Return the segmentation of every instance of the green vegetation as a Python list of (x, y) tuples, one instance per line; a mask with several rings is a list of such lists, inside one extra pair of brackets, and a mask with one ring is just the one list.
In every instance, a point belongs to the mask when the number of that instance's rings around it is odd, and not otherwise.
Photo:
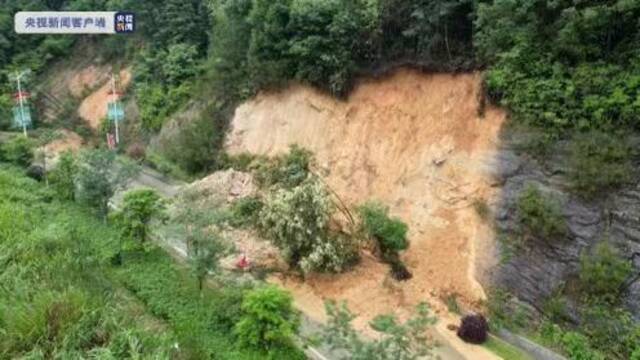
[(48, 357), (75, 358), (98, 356), (109, 358), (131, 358), (140, 357), (163, 358), (179, 355), (171, 347), (175, 339), (174, 331), (165, 327), (162, 321), (139, 309), (137, 302), (119, 288), (109, 277), (108, 259), (116, 243), (117, 231), (86, 215), (85, 209), (72, 203), (55, 199), (55, 194), (23, 175), (20, 170), (0, 164), (0, 222), (3, 229), (0, 244), (3, 250), (0, 265), (0, 358), (44, 358)]
[(258, 216), (264, 205), (262, 201), (257, 197), (250, 196), (239, 199), (231, 205), (231, 224), (235, 226), (243, 226), (251, 224), (257, 224), (258, 220)]
[(514, 0), (498, 0), (478, 4), (474, 40), (480, 60), (493, 64), (488, 74), (486, 82), (488, 94), (512, 110), (517, 121), (537, 126), (554, 135), (573, 129), (581, 131), (594, 129), (637, 128), (637, 97), (640, 84), (637, 70), (639, 65), (637, 44), (639, 31), (636, 22), (640, 9), (638, 2), (623, 0), (600, 3), (576, 4), (572, 2), (554, 2)]
[(632, 149), (628, 144), (625, 136), (621, 134), (609, 134), (593, 131), (577, 136), (571, 144), (569, 162), (570, 169), (568, 176), (574, 191), (586, 198), (592, 198), (608, 190), (614, 190), (630, 182), (634, 174), (632, 163)]
[(393, 315), (379, 315), (369, 323), (370, 328), (379, 334), (379, 339), (368, 341), (364, 340), (353, 328), (351, 323), (355, 316), (350, 312), (345, 303), (339, 305), (329, 300), (325, 305), (329, 320), (322, 338), (334, 349), (348, 350), (349, 354), (341, 359), (366, 360), (415, 360), (425, 358), (433, 358), (432, 350), (436, 346), (434, 342), (424, 334), (427, 328), (437, 322), (436, 318), (431, 315), (427, 304), (422, 303), (417, 306), (414, 316), (401, 324)]
[(362, 227), (361, 231), (369, 238), (374, 240), (382, 258), (391, 265), (391, 272), (395, 279), (400, 280), (406, 280), (411, 278), (412, 276), (401, 260), (399, 255), (399, 251), (406, 250), (409, 245), (406, 235), (408, 229), (406, 224), (398, 218), (392, 218), (388, 216), (389, 209), (380, 203), (372, 202), (368, 202), (358, 208), (361, 219)]
[(329, 231), (330, 216), (334, 210), (334, 206), (330, 199), (326, 189), (318, 180), (312, 178), (291, 189), (283, 188), (276, 190), (268, 196), (262, 209), (259, 214), (259, 227), (267, 238), (271, 239), (282, 251), (283, 256), (290, 265), (300, 269), (305, 273), (313, 271), (327, 271), (340, 272), (344, 270), (358, 258), (357, 246), (352, 239), (339, 234), (334, 234)]
[(152, 189), (138, 189), (129, 191), (125, 194), (121, 206), (121, 210), (113, 215), (119, 225), (122, 229), (122, 234), (124, 238), (134, 241), (142, 245), (146, 243), (152, 220), (162, 220), (167, 216), (165, 215), (166, 205), (163, 199)]
[(519, 349), (509, 344), (494, 336), (490, 335), (487, 341), (482, 345), (486, 348), (490, 350), (490, 351), (504, 359), (515, 360), (531, 360), (533, 359)]
[(300, 185), (308, 177), (310, 170), (310, 165), (312, 161), (312, 154), (307, 150), (296, 145), (292, 145), (288, 153), (268, 159), (263, 159), (258, 164), (256, 171), (256, 178), (259, 183), (264, 186), (270, 186), (277, 185), (290, 188)]
[(368, 203), (361, 206), (359, 210), (362, 220), (363, 229), (367, 235), (375, 240), (383, 253), (401, 251), (407, 249), (409, 244), (406, 238), (406, 234), (408, 229), (406, 224), (402, 222), (399, 218), (392, 218), (388, 216), (389, 209), (380, 203)]
[(623, 286), (628, 277), (632, 274), (633, 269), (630, 261), (621, 258), (616, 249), (606, 242), (602, 242), (597, 245), (592, 254), (585, 252), (581, 255), (580, 262), (580, 272), (579, 274), (582, 292), (598, 301), (604, 301), (610, 303), (614, 303), (619, 300), (619, 295), (623, 290)]
[[(253, 316), (251, 304), (244, 309), (246, 287), (225, 282), (224, 287), (198, 289), (188, 284), (189, 271), (178, 265), (160, 249), (148, 246), (146, 251), (121, 249), (120, 229), (91, 217), (83, 206), (57, 197), (55, 192), (25, 177), (18, 169), (0, 165), (0, 223), (3, 230), (0, 242), (4, 252), (0, 257), (0, 277), (3, 285), (0, 289), (0, 358), (39, 358), (53, 356), (64, 358), (88, 358), (98, 356), (109, 358), (190, 358), (255, 359), (269, 356), (280, 359), (299, 359), (304, 357), (296, 347), (278, 342), (271, 343), (269, 352), (245, 347), (245, 333), (234, 334), (235, 325), (247, 316)], [(111, 261), (120, 251), (126, 260), (118, 264)], [(270, 322), (274, 317), (283, 313), (269, 315)]]
[(108, 150), (102, 149), (84, 151), (78, 160), (77, 167), (77, 172), (74, 178), (75, 190), (76, 199), (96, 208), (101, 216), (106, 219), (108, 212), (108, 203), (118, 189), (124, 186), (126, 182), (132, 177), (136, 170), (132, 165), (116, 157), (116, 154)]
[(74, 156), (71, 152), (67, 151), (60, 155), (57, 165), (51, 172), (49, 177), (54, 189), (60, 198), (67, 200), (74, 200), (75, 189), (74, 178), (77, 171), (77, 164)]
[(559, 204), (554, 200), (548, 196), (542, 194), (538, 188), (533, 185), (528, 185), (519, 196), (517, 203), (518, 217), (525, 231), (529, 234), (547, 240), (562, 238), (567, 232), (567, 226)]
[(32, 140), (19, 134), (1, 145), (0, 148), (2, 159), (19, 166), (28, 166), (31, 162), (33, 158), (35, 145)]
[[(293, 340), (299, 325), (298, 315), (293, 308), (291, 295), (273, 286), (267, 286), (249, 291), (244, 297), (241, 308), (241, 314), (239, 320), (235, 326), (234, 331), (244, 346), (262, 350), (270, 354), (272, 358), (277, 359), (277, 351), (288, 348), (295, 349)], [(298, 355), (302, 360), (306, 357)], [(296, 356), (290, 356), (293, 360)], [(293, 355), (297, 355), (294, 350)]]

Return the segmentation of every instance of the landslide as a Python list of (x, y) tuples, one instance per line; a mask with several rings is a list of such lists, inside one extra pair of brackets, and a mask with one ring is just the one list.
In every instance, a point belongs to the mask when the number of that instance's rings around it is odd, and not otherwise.
[[(480, 73), (452, 74), (426, 74), (404, 68), (383, 78), (361, 81), (346, 101), (341, 101), (306, 86), (294, 85), (283, 91), (261, 94), (237, 108), (226, 143), (226, 150), (232, 154), (247, 153), (273, 155), (285, 152), (290, 144), (299, 144), (315, 153), (317, 171), (334, 191), (347, 203), (354, 206), (372, 199), (381, 201), (391, 208), (391, 213), (402, 218), (409, 226), (410, 247), (402, 256), (414, 276), (410, 281), (398, 283), (389, 279), (388, 266), (366, 254), (355, 269), (344, 274), (311, 276), (303, 283), (295, 279), (276, 279), (293, 292), (299, 307), (322, 321), (324, 314), (321, 298), (346, 299), (361, 325), (377, 314), (391, 312), (402, 315), (418, 302), (425, 300), (437, 303), (451, 294), (473, 309), (486, 296), (476, 278), (475, 273), (494, 264), (492, 228), (474, 210), (474, 203), (495, 203), (499, 194), (494, 175), (499, 133), (506, 116), (502, 110), (481, 104), (481, 77)], [(438, 312), (445, 313), (443, 305), (435, 305)]]

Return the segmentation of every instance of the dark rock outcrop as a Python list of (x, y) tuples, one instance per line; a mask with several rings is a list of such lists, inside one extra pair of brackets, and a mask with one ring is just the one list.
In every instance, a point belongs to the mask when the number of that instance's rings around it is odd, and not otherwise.
[[(521, 190), (529, 184), (535, 184), (542, 192), (550, 195), (560, 203), (567, 223), (568, 231), (566, 238), (550, 240), (529, 238), (485, 276), (485, 286), (505, 288), (521, 301), (540, 311), (547, 299), (554, 295), (556, 291), (577, 277), (580, 255), (605, 239), (613, 243), (622, 255), (633, 261), (635, 274), (627, 281), (623, 302), (636, 318), (640, 321), (640, 185), (638, 181), (624, 189), (600, 196), (597, 200), (587, 201), (571, 193), (566, 180), (566, 155), (560, 151), (553, 154), (544, 164), (516, 151), (516, 135), (505, 133), (502, 150), (498, 156), (499, 168), (495, 175), (498, 183), (501, 187), (501, 198), (494, 211), (497, 235), (504, 238), (517, 237), (519, 225), (516, 204)], [(500, 246), (503, 254), (506, 250), (503, 242)]]

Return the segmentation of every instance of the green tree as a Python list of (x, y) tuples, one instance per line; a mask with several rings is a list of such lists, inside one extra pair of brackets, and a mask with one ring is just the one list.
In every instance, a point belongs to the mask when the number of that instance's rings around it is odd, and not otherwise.
[(146, 243), (148, 237), (150, 225), (153, 220), (164, 220), (166, 217), (166, 207), (165, 202), (155, 190), (149, 189), (135, 189), (127, 192), (124, 196), (120, 211), (116, 215), (121, 226), (125, 237), (136, 241), (142, 244)]
[(62, 199), (70, 200), (74, 200), (75, 188), (74, 178), (77, 171), (77, 165), (76, 160), (72, 152), (66, 151), (61, 154), (57, 163), (51, 172), (50, 179), (53, 185), (53, 187)]
[(316, 271), (328, 271), (341, 272), (358, 259), (357, 244), (350, 238), (330, 234), (328, 230), (329, 219), (334, 207), (325, 188), (318, 180), (309, 179), (298, 186), (291, 189), (279, 189), (269, 196), (259, 214), (259, 227), (268, 238), (272, 240), (274, 244), (282, 250), (283, 256), (291, 266), (299, 268), (305, 273)]
[(196, 279), (198, 288), (201, 292), (203, 288), (204, 281), (209, 273), (218, 271), (219, 260), (225, 252), (226, 248), (220, 238), (216, 235), (205, 229), (199, 228), (189, 228), (187, 234), (186, 240), (188, 252), (189, 262), (193, 274)]
[(122, 188), (131, 177), (136, 173), (137, 169), (135, 166), (125, 161), (116, 158), (116, 154), (110, 151), (101, 149), (84, 151), (80, 154), (77, 171), (75, 178), (76, 190), (76, 198), (97, 209), (106, 222), (109, 206), (109, 201), (118, 189)]
[(34, 144), (32, 140), (26, 137), (19, 135), (6, 142), (1, 145), (2, 157), (10, 162), (20, 166), (29, 166), (34, 156)]
[(329, 301), (324, 304), (329, 318), (328, 324), (323, 334), (323, 339), (334, 349), (346, 350), (349, 355), (344, 355), (341, 359), (366, 360), (415, 360), (425, 358), (435, 358), (432, 349), (436, 346), (425, 333), (428, 328), (437, 322), (436, 318), (431, 316), (428, 306), (423, 302), (416, 307), (416, 315), (402, 324), (392, 315), (378, 315), (369, 325), (374, 331), (378, 332), (380, 336), (377, 340), (367, 341), (352, 327), (351, 323), (355, 316), (350, 312), (345, 303), (338, 305), (334, 301)]
[(290, 34), (288, 29), (291, 0), (255, 0), (249, 18), (249, 22), (252, 27), (250, 44), (247, 55), (249, 70), (253, 82), (257, 89), (281, 85), (293, 76), (292, 66), (288, 55)]
[(235, 327), (234, 331), (240, 343), (246, 346), (272, 352), (280, 348), (294, 347), (293, 339), (297, 332), (300, 322), (298, 313), (294, 309), (292, 305), (293, 300), (290, 294), (274, 286), (266, 286), (249, 291), (245, 294), (242, 304), (242, 315)]

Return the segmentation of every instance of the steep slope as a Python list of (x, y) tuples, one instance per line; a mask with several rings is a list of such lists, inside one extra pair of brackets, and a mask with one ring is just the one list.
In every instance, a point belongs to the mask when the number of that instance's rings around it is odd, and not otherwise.
[(390, 206), (392, 212), (409, 224), (410, 247), (403, 256), (414, 276), (412, 280), (397, 284), (388, 278), (388, 267), (367, 255), (355, 270), (345, 274), (313, 276), (303, 284), (291, 279), (283, 279), (284, 284), (299, 295), (298, 302), (309, 300), (309, 310), (321, 314), (323, 310), (317, 299), (327, 297), (347, 300), (354, 311), (362, 316), (361, 323), (379, 313), (407, 309), (421, 300), (441, 298), (454, 293), (465, 303), (473, 305), (486, 296), (475, 278), (476, 263), (483, 267), (493, 260), (481, 258), (493, 246), (491, 229), (473, 210), (474, 201), (493, 202), (497, 195), (492, 173), (495, 165), (497, 138), (506, 115), (498, 109), (486, 108), (483, 117), (479, 115), (480, 74), (424, 74), (414, 71), (402, 70), (382, 79), (365, 81), (358, 85), (347, 101), (342, 102), (304, 86), (294, 86), (282, 92), (261, 94), (237, 109), (227, 141), (227, 150), (233, 154), (245, 152), (273, 155), (285, 151), (290, 144), (296, 143), (311, 150), (315, 154), (317, 171), (348, 204), (355, 205), (371, 199), (377, 199)]

